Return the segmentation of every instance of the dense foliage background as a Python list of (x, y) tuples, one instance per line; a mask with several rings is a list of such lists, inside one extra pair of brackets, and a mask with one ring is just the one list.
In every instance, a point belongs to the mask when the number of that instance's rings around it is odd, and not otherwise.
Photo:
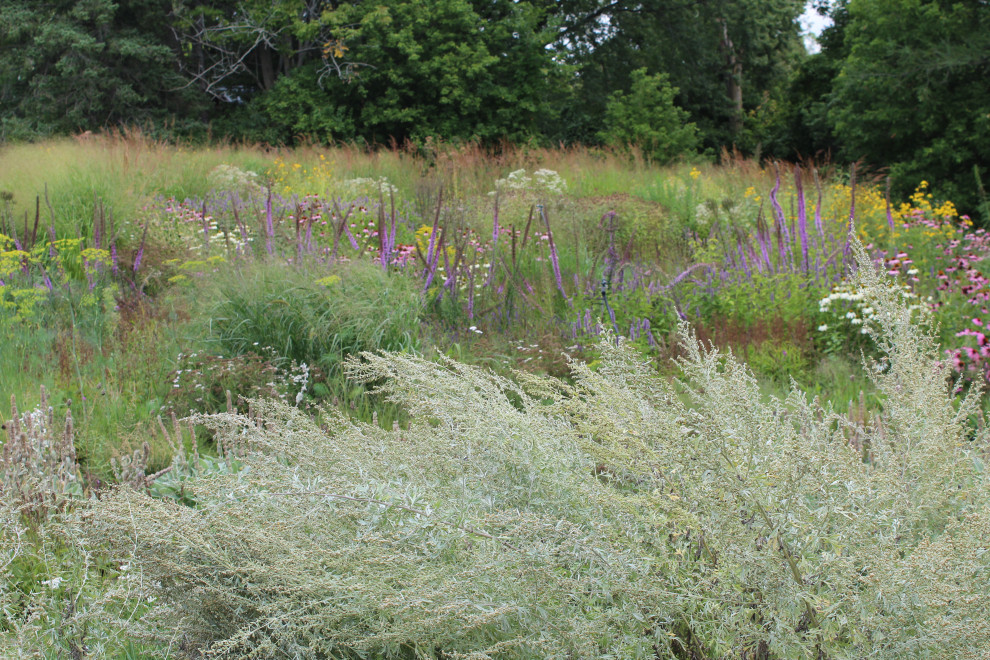
[(138, 124), (160, 137), (205, 139), (212, 136), (280, 144), (351, 141), (424, 145), (432, 138), (547, 144), (638, 144), (651, 159), (666, 160), (688, 153), (713, 158), (725, 149), (785, 159), (825, 158), (846, 163), (858, 161), (879, 173), (891, 173), (894, 193), (905, 197), (921, 179), (936, 182), (934, 191), (975, 216), (986, 203), (982, 181), (987, 178), (990, 131), (990, 5), (980, 0), (817, 0), (817, 9), (834, 22), (821, 37), (821, 52), (807, 53), (797, 20), (806, 7), (801, 0), (658, 0), (646, 3), (623, 0), (205, 0), (0, 0), (0, 142)]

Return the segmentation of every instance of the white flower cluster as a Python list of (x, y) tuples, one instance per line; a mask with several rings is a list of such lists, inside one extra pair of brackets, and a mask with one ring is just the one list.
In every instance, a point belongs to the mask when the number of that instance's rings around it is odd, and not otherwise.
[[(867, 324), (875, 319), (875, 311), (862, 289), (856, 289), (846, 283), (842, 283), (835, 286), (830, 294), (819, 301), (819, 312), (826, 314), (831, 313), (835, 314), (838, 322), (846, 322), (854, 326), (863, 326), (859, 333), (868, 335)], [(904, 301), (917, 300), (918, 296), (910, 288), (907, 284), (900, 284), (890, 283), (889, 286), (897, 289)], [(909, 304), (908, 308), (913, 312), (925, 309), (922, 304), (915, 302)], [(817, 327), (819, 331), (824, 332), (829, 329), (830, 325), (826, 323)], [(834, 303), (840, 303), (841, 307), (848, 310), (843, 314), (841, 309), (834, 309)]]
[(233, 165), (221, 164), (214, 168), (208, 176), (208, 181), (212, 189), (226, 193), (235, 192), (246, 198), (262, 194), (263, 188), (258, 181), (259, 175), (255, 172), (248, 170), (242, 170)]
[(720, 202), (714, 199), (707, 199), (696, 206), (695, 211), (695, 222), (698, 228), (702, 229), (725, 221), (732, 225), (742, 226), (747, 225), (753, 225), (759, 213), (759, 208), (750, 197), (742, 201), (726, 198)]
[(310, 370), (307, 363), (304, 362), (297, 365), (294, 361), (289, 372), (287, 380), (294, 386), (301, 387), (296, 395), (295, 400), (296, 407), (300, 405), (304, 399), (308, 386), (310, 378)]
[[(558, 194), (563, 194), (567, 188), (566, 182), (557, 171), (546, 169), (537, 169), (531, 177), (527, 176), (525, 168), (511, 172), (506, 178), (496, 180), (496, 190), (504, 192), (532, 192)], [(495, 195), (492, 190), (489, 195)]]
[(390, 183), (386, 176), (375, 178), (358, 178), (345, 180), (341, 182), (339, 186), (340, 194), (344, 197), (348, 199), (364, 196), (371, 198), (376, 198), (381, 194), (386, 200), (390, 194), (397, 195), (399, 190), (396, 186)]
[(712, 221), (717, 219), (717, 209), (710, 201), (706, 201), (697, 206), (695, 212), (695, 220), (698, 227), (707, 227)]

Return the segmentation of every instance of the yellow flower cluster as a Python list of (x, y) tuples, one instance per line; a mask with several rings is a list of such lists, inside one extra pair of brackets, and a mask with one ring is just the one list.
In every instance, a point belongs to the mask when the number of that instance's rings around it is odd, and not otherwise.
[(326, 277), (319, 279), (315, 281), (316, 284), (322, 286), (329, 288), (341, 282), (341, 277), (338, 275), (331, 275)]
[(15, 250), (0, 250), (0, 279), (8, 277), (22, 267), (25, 261), (30, 255), (25, 251), (13, 249)]
[(280, 195), (287, 196), (293, 194), (304, 195), (327, 194), (330, 190), (333, 179), (333, 173), (332, 162), (323, 154), (319, 154), (317, 163), (311, 167), (307, 167), (298, 162), (289, 164), (280, 156), (276, 158), (272, 167), (268, 170), (267, 175), (272, 182), (272, 190)]
[(107, 266), (111, 265), (111, 255), (109, 250), (93, 248), (85, 248), (80, 253), (80, 257), (92, 266), (100, 265)]
[(38, 303), (44, 301), (47, 297), (48, 293), (46, 289), (36, 288), (22, 288), (9, 291), (13, 301), (4, 301), (0, 303), (0, 307), (14, 311), (13, 318), (13, 322), (19, 322), (31, 319), (35, 314), (35, 309)]

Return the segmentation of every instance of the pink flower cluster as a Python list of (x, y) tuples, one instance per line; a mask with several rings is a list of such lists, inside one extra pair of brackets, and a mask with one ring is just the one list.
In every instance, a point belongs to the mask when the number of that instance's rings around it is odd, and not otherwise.
[(956, 338), (972, 337), (976, 346), (965, 345), (946, 351), (950, 362), (957, 371), (990, 380), (990, 280), (977, 265), (990, 258), (990, 235), (984, 230), (967, 231), (959, 228), (960, 237), (938, 246), (944, 253), (936, 257), (945, 265), (936, 272), (938, 300), (931, 305), (935, 311), (944, 310), (950, 302), (962, 303), (965, 307), (963, 314), (967, 320), (963, 329), (955, 333)]

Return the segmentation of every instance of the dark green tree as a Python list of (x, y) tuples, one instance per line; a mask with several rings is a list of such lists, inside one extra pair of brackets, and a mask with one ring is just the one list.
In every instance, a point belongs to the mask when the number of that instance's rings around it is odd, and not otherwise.
[(195, 105), (192, 99), (177, 92), (185, 83), (176, 70), (170, 32), (165, 18), (170, 4), (165, 0), (0, 0), (0, 137), (4, 139), (96, 129), (109, 126), (165, 120), (178, 111), (187, 112)]
[(566, 128), (576, 140), (589, 141), (600, 129), (611, 92), (630, 89), (632, 72), (644, 66), (651, 73), (668, 73), (671, 84), (679, 90), (676, 101), (697, 123), (706, 146), (715, 147), (730, 143), (752, 143), (759, 138), (746, 134), (746, 116), (772, 98), (782, 95), (791, 72), (804, 54), (797, 22), (805, 4), (799, 0), (659, 0), (647, 3), (624, 0), (565, 0), (557, 4), (558, 52), (578, 67), (580, 73), (566, 117)]
[(315, 62), (321, 64), (317, 75), (340, 74), (338, 63), (341, 53), (333, 48), (333, 41), (321, 14), (333, 5), (325, 0), (173, 0), (169, 20), (179, 48), (178, 65), (190, 83), (220, 103), (240, 103), (272, 89), (280, 78)]
[(849, 160), (862, 160), (877, 169), (889, 168), (896, 191), (903, 195), (923, 180), (929, 181), (937, 195), (954, 200), (961, 210), (973, 212), (978, 206), (976, 174), (986, 183), (990, 169), (990, 49), (990, 5), (984, 0), (849, 0), (843, 47), (848, 51), (835, 79), (830, 108), (836, 134), (842, 145), (842, 155)]
[[(506, 0), (378, 0), (374, 2), (343, 3), (324, 10), (320, 18), (325, 41), (321, 58), (289, 72), (241, 113), (258, 133), (284, 142), (301, 133), (324, 140), (360, 138), (373, 143), (424, 139), (428, 137), (524, 140), (537, 134), (551, 109), (549, 98), (559, 71), (547, 46), (549, 38), (542, 26), (542, 12), (529, 3)], [(281, 134), (272, 136), (272, 126)]]

